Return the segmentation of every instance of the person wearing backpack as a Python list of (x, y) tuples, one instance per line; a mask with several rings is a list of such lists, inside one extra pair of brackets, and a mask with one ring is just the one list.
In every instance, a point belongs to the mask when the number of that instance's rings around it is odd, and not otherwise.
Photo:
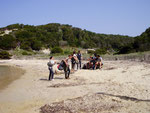
[(68, 55), (68, 57), (60, 62), (58, 66), (57, 65), (58, 70), (64, 70), (66, 80), (67, 79), (69, 79), (70, 71), (70, 65), (72, 56), (70, 55)]
[(76, 52), (74, 51), (72, 55), (71, 61), (72, 67), (72, 71), (74, 71), (76, 62), (77, 56), (76, 57)]
[(47, 63), (49, 71), (49, 80), (55, 80), (53, 79), (54, 77), (53, 65), (57, 63), (53, 60), (53, 56), (51, 56), (50, 59), (51, 60)]

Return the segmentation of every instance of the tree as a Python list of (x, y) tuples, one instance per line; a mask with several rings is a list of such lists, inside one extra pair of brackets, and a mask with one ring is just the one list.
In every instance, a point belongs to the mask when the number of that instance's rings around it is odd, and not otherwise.
[[(10, 25), (5, 28), (1, 28), (0, 31), (0, 32), (4, 32), (5, 29), (13, 29), (17, 28), (19, 30), (13, 30), (11, 34), (10, 32), (10, 36), (14, 38), (11, 39), (15, 39), (12, 41), (13, 46), (10, 44), (8, 44), (10, 38), (8, 38), (6, 46), (9, 46), (5, 48), (13, 49), (16, 45), (15, 44), (19, 42), (22, 49), (31, 50), (29, 49), (38, 50), (42, 48), (40, 47), (50, 48), (48, 47), (53, 48), (57, 46), (63, 46), (67, 45), (73, 47), (93, 48), (101, 48), (112, 49), (118, 51), (123, 47), (134, 42), (134, 39), (136, 39), (134, 46), (138, 44), (139, 48), (136, 50), (145, 51), (143, 50), (148, 50), (150, 39), (147, 37), (150, 37), (149, 34), (149, 29), (146, 30), (138, 39), (132, 37), (119, 35), (115, 35), (99, 34), (89, 31), (80, 29), (80, 28), (73, 27), (70, 25), (63, 25), (56, 23), (49, 23), (51, 24), (35, 26), (31, 25), (16, 24)], [(0, 39), (0, 47), (3, 49), (5, 46), (4, 44), (4, 47), (2, 47), (3, 35)]]
[(17, 46), (16, 41), (16, 39), (11, 35), (5, 35), (2, 37), (0, 37), (0, 48), (5, 50), (9, 50), (15, 48)]
[(41, 49), (42, 45), (40, 41), (36, 40), (34, 40), (31, 45), (31, 48), (34, 50), (38, 50), (39, 51)]

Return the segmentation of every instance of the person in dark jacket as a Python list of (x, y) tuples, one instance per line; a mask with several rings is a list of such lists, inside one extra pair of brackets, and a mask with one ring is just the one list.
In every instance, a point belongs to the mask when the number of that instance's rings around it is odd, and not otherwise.
[(81, 68), (81, 61), (82, 55), (80, 51), (78, 51), (77, 55), (78, 61), (79, 61), (77, 65), (77, 70), (80, 65), (80, 70)]
[(72, 57), (70, 54), (67, 59), (66, 57), (65, 61), (64, 59), (63, 61), (62, 59), (63, 65), (65, 76), (66, 79), (69, 79), (70, 71), (70, 65), (69, 65), (71, 61), (70, 61)]

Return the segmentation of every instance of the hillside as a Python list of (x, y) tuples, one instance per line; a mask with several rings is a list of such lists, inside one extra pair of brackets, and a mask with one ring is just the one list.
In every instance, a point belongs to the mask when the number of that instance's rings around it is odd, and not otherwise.
[(129, 53), (137, 52), (150, 51), (150, 28), (147, 28), (149, 29), (145, 29), (147, 30), (141, 34), (141, 35), (134, 38), (134, 42), (127, 45), (121, 48), (119, 52), (120, 54)]
[[(73, 27), (70, 25), (66, 25), (55, 23), (49, 23), (51, 24), (35, 26), (29, 25), (17, 24), (13, 24), (0, 29), (0, 49), (7, 50), (13, 49), (17, 47), (18, 45), (21, 49), (30, 50), (39, 50), (43, 48), (52, 48), (58, 46), (68, 46), (72, 47), (91, 48), (99, 48), (103, 49), (119, 51), (122, 47), (126, 46), (134, 42), (134, 38), (133, 37), (118, 35), (117, 35), (97, 34), (93, 32), (85, 30), (86, 29), (83, 30), (79, 28)], [(7, 34), (6, 32), (7, 29)]]
[(150, 49), (150, 28), (148, 28), (148, 30), (147, 28), (145, 32), (144, 32), (139, 36), (135, 38), (135, 41), (133, 46), (136, 50), (137, 51), (149, 51)]

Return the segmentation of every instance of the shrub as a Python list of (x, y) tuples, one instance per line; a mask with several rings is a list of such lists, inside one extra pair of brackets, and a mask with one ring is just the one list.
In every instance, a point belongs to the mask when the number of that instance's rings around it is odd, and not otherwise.
[(59, 53), (63, 53), (63, 50), (59, 47), (56, 47), (52, 48), (51, 52), (52, 54)]
[(96, 49), (95, 53), (98, 54), (103, 55), (101, 54), (106, 54), (107, 53), (106, 49)]
[(22, 55), (32, 55), (32, 54), (26, 51), (24, 51), (23, 50)]
[(23, 43), (25, 42), (23, 42), (20, 47), (22, 49), (27, 50), (31, 50), (30, 43), (28, 42)]
[(8, 54), (10, 53), (6, 51), (0, 51), (0, 59), (11, 59), (9, 58), (13, 55)]
[(128, 54), (134, 52), (135, 52), (135, 51), (132, 46), (133, 45), (129, 45), (122, 47), (118, 53), (116, 54)]
[(88, 54), (94, 54), (96, 52), (93, 50), (87, 50)]
[(64, 54), (67, 55), (72, 54), (74, 52), (69, 50), (64, 50)]

